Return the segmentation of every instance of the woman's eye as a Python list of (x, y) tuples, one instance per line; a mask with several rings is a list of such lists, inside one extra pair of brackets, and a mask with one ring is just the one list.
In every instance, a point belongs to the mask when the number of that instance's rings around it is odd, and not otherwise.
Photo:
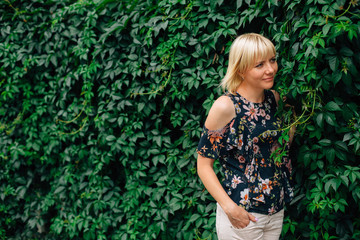
[(274, 63), (275, 61), (276, 63), (276, 58), (272, 58), (270, 61)]
[(258, 67), (257, 68), (262, 66), (264, 64), (262, 63), (259, 64), (254, 67)]

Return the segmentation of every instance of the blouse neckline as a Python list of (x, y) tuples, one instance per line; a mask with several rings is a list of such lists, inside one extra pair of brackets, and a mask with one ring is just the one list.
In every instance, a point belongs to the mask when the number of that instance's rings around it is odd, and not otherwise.
[(251, 104), (258, 105), (262, 105), (266, 102), (267, 98), (267, 91), (265, 88), (264, 93), (264, 97), (263, 101), (259, 102), (254, 102), (247, 99), (241, 95), (239, 94), (241, 93), (236, 92), (237, 95), (244, 101)]

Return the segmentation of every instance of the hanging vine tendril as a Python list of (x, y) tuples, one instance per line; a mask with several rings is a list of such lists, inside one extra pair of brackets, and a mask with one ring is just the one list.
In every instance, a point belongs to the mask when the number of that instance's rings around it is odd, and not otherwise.
[[(308, 109), (307, 104), (304, 104), (304, 109), (299, 117), (296, 116), (293, 106), (289, 106), (287, 107), (291, 107), (292, 116), (294, 117), (294, 120), (288, 119), (289, 120), (285, 119), (289, 122), (292, 121), (291, 123), (279, 129), (273, 130), (268, 130), (258, 136), (259, 139), (263, 141), (262, 136), (265, 135), (269, 135), (274, 132), (282, 132), (282, 135), (280, 136), (278, 141), (281, 147), (276, 149), (271, 155), (271, 158), (275, 160), (273, 161), (278, 164), (282, 162), (282, 158), (287, 155), (287, 152), (286, 147), (288, 146), (290, 139), (290, 135), (295, 134), (295, 130), (296, 126), (306, 124), (314, 114), (315, 107), (317, 96), (316, 91), (314, 90), (310, 90), (307, 96), (312, 102), (311, 106), (311, 110)], [(309, 113), (308, 115), (306, 114)]]

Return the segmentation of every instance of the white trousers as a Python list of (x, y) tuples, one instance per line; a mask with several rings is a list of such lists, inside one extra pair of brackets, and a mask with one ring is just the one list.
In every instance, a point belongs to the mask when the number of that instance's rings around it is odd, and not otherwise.
[(240, 229), (233, 227), (228, 217), (219, 204), (217, 204), (216, 223), (216, 227), (217, 235), (219, 240), (278, 240), (280, 236), (282, 229), (284, 214), (284, 209), (275, 214), (271, 215), (267, 215), (256, 213), (250, 213), (258, 219), (257, 223), (251, 221), (247, 227)]

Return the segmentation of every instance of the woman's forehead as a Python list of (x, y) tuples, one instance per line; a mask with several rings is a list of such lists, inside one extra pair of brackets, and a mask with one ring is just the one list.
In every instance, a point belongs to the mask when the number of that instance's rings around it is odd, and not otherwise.
[(272, 52), (268, 52), (267, 54), (260, 55), (256, 57), (255, 58), (255, 62), (260, 62), (268, 60), (274, 58), (272, 57), (276, 57), (276, 54)]

